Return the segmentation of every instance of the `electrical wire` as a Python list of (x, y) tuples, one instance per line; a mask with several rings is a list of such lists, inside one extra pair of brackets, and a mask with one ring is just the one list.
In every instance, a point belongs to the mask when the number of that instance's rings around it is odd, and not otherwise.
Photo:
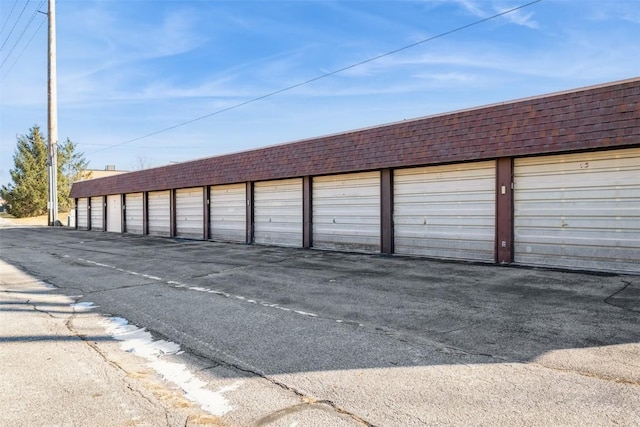
[(27, 0), (17, 19), (9, 33), (7, 37), (0, 48), (0, 50), (4, 49), (4, 47), (8, 41), (16, 27), (28, 5), (30, 2), (30, 0)]
[(535, 0), (525, 4), (506, 10), (496, 14), (430, 37), (364, 60), (335, 70), (272, 92), (216, 111), (160, 130), (94, 151), (88, 154), (92, 154), (128, 144), (137, 141), (170, 131), (219, 114), (274, 96), (311, 83), (337, 74), (363, 65), (397, 53), (452, 34), (500, 17), (540, 2), (543, 0)]
[[(41, 6), (45, 4), (45, 0), (42, 0), (35, 10), (32, 14), (29, 20), (18, 37), (7, 55), (6, 55), (4, 60), (0, 64), (0, 68), (2, 68), (20, 42), (31, 25), (35, 19)], [(36, 34), (37, 32), (39, 30), (36, 30)]]
[(7, 17), (5, 21), (0, 30), (0, 34), (2, 34), (8, 23), (18, 2), (18, 0), (15, 0)]
[(42, 20), (40, 24), (32, 35), (31, 37), (15, 60), (5, 73), (5, 78), (6, 78), (16, 64), (20, 59), (26, 50), (47, 21), (47, 17), (45, 16)]

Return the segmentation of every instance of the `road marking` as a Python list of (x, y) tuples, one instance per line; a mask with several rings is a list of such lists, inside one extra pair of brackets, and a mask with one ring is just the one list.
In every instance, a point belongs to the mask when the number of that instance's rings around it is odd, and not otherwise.
[[(175, 288), (179, 288), (199, 292), (207, 293), (222, 296), (222, 297), (235, 299), (239, 301), (287, 312), (291, 312), (305, 317), (320, 318), (317, 314), (300, 310), (295, 310), (264, 301), (259, 301), (239, 295), (230, 294), (226, 292), (203, 287), (193, 286), (175, 281), (171, 280), (166, 280), (160, 277), (124, 269), (114, 266), (78, 257), (77, 260), (96, 266), (110, 269), (127, 274), (137, 276), (171, 285)], [(71, 257), (66, 254), (65, 257)], [(341, 323), (342, 321), (335, 320)]]

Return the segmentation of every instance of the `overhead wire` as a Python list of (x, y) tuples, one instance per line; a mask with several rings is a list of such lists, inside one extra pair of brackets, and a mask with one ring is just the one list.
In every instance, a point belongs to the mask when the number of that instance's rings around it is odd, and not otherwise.
[(5, 21), (0, 29), (0, 36), (4, 31), (9, 21), (18, 2), (18, 0), (15, 0), (7, 17)]
[(0, 47), (0, 50), (4, 49), (4, 47), (10, 38), (24, 12), (31, 0), (27, 0), (24, 6), (10, 31), (5, 40)]
[(20, 53), (16, 58), (15, 60), (5, 73), (5, 78), (11, 71), (20, 59), (31, 43), (47, 21), (47, 17), (45, 16), (42, 20), (29, 40), (25, 45)]
[(115, 148), (170, 131), (219, 114), (274, 96), (311, 83), (340, 73), (380, 59), (432, 41), (486, 22), (538, 3), (543, 0), (534, 0), (516, 7), (511, 8), (490, 16), (439, 34), (418, 41), (387, 52), (315, 77), (286, 87), (221, 109), (159, 130), (100, 149), (94, 151), (88, 154), (91, 154)]
[[(18, 45), (33, 22), (39, 11), (39, 10), (45, 2), (45, 0), (42, 0), (35, 10), (32, 14), (29, 20), (16, 40), (12, 47), (6, 55), (4, 59), (0, 64), (0, 68), (2, 68)], [(39, 29), (36, 30), (36, 34)], [(41, 23), (40, 27), (43, 25)], [(22, 51), (20, 55), (22, 55)]]

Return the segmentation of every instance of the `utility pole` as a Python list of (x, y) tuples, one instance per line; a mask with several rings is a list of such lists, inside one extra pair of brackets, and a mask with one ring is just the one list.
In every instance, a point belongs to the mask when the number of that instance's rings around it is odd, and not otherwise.
[(56, 37), (55, 4), (56, 0), (48, 0), (48, 191), (49, 195), (48, 200), (48, 226), (56, 226), (58, 222), (57, 174), (57, 147), (58, 141), (57, 118), (57, 82), (56, 59)]

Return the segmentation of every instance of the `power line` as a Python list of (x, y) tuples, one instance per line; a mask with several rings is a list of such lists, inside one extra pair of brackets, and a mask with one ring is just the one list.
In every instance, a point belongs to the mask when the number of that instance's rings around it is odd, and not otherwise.
[(0, 69), (4, 65), (20, 42), (24, 36), (24, 35), (29, 28), (33, 22), (40, 8), (45, 2), (45, 0), (42, 0), (35, 10), (32, 14), (29, 20), (18, 37), (7, 55), (0, 65)]
[(45, 23), (47, 22), (47, 18), (45, 15), (37, 28), (31, 37), (15, 60), (12, 64), (7, 70), (5, 74), (5, 78), (6, 78), (16, 64), (20, 59), (35, 37), (40, 31)]
[(266, 94), (213, 112), (157, 131), (97, 150), (89, 154), (103, 151), (117, 147), (170, 131), (213, 116), (268, 98), (311, 83), (337, 74), (363, 65), (400, 52), (417, 46), (452, 34), (500, 17), (540, 2), (543, 0), (535, 0), (530, 2), (504, 11), (496, 14), (436, 35), (387, 52), (315, 77), (310, 79)]
[(11, 36), (22, 16), (27, 7), (31, 0), (27, 0), (17, 19), (9, 33), (7, 37), (0, 48), (0, 50), (4, 49), (4, 47)]
[(4, 30), (9, 21), (18, 2), (18, 0), (15, 0), (8, 15), (7, 14), (7, 18), (2, 26), (2, 27), (0, 30), (0, 34), (3, 34), (1, 33), (5, 31)]

